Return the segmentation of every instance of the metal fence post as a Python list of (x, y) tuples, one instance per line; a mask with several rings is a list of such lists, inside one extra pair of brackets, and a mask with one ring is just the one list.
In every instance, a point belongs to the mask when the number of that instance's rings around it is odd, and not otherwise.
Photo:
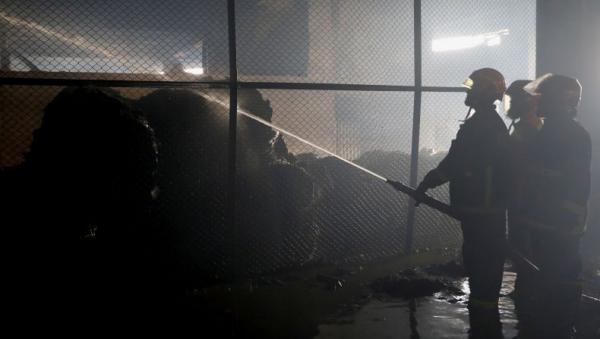
[(0, 23), (0, 70), (5, 71), (10, 71), (10, 53), (8, 43), (8, 36), (7, 27), (4, 23)]
[[(409, 182), (410, 186), (416, 186), (418, 177), (418, 165), (419, 143), (420, 125), (422, 89), (422, 37), (421, 8), (421, 0), (414, 0), (414, 81), (415, 85), (413, 115), (412, 139), (411, 152), (410, 175)], [(405, 248), (406, 253), (409, 254), (412, 252), (413, 244), (414, 226), (415, 220), (415, 205), (413, 199), (409, 198), (408, 201), (407, 224)]]
[(232, 278), (236, 278), (238, 274), (237, 241), (238, 243), (236, 220), (235, 214), (236, 210), (236, 176), (237, 118), (237, 70), (236, 37), (235, 4), (235, 0), (228, 0), (227, 4), (228, 36), (229, 60), (229, 122), (228, 155), (227, 190), (226, 224), (229, 229), (231, 262), (230, 273)]

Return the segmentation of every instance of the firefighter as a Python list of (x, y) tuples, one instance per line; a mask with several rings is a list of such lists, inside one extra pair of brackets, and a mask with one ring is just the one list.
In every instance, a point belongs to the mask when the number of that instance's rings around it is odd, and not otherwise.
[(536, 332), (539, 338), (571, 338), (574, 334), (574, 325), (576, 313), (581, 295), (581, 274), (582, 266), (579, 252), (580, 240), (586, 229), (587, 204), (590, 193), (591, 141), (589, 134), (576, 120), (577, 109), (581, 96), (581, 86), (577, 79), (560, 75), (548, 74), (526, 86), (525, 90), (539, 97), (539, 113), (544, 119), (544, 123), (533, 144), (530, 175), (527, 181), (532, 187), (526, 190), (532, 195), (528, 199), (528, 207), (522, 218), (531, 230), (532, 259), (540, 269), (535, 281), (538, 298), (536, 298), (537, 322)]
[[(536, 97), (528, 93), (523, 88), (532, 80), (517, 80), (510, 85), (505, 94), (503, 101), (507, 117), (512, 120), (510, 131), (512, 189), (508, 212), (508, 226), (509, 242), (514, 252), (526, 257), (530, 256), (529, 234), (526, 225), (520, 224), (515, 217), (521, 210), (526, 209), (527, 204), (524, 190), (527, 177), (527, 171), (531, 149), (534, 138), (542, 126), (542, 120), (537, 114), (537, 104)], [(516, 269), (517, 277), (515, 284), (515, 294), (518, 298), (528, 294), (521, 289), (526, 287), (531, 268), (518, 257), (513, 255), (513, 261)]]
[(496, 69), (484, 68), (473, 72), (463, 84), (467, 89), (465, 105), (469, 107), (469, 112), (451, 145), (449, 152), (436, 168), (430, 171), (419, 185), (415, 196), (417, 203), (427, 190), (449, 182), (450, 186), (450, 201), (453, 209), (461, 215), (463, 238), (463, 260), (470, 287), (469, 313), (472, 337), (496, 338), (502, 335), (498, 312), (498, 299), (502, 281), (506, 242), (506, 212), (508, 196), (509, 164), (509, 135), (505, 124), (496, 111), (495, 102), (501, 100), (506, 89), (504, 77)]

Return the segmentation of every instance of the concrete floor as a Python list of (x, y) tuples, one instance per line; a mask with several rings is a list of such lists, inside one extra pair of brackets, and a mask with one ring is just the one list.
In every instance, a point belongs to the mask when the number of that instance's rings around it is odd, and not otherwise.
[[(355, 314), (332, 323), (319, 325), (319, 333), (315, 338), (319, 339), (332, 338), (340, 339), (345, 338), (412, 338), (460, 339), (468, 337), (469, 322), (466, 296), (456, 296), (446, 295), (441, 292), (429, 297), (418, 298), (410, 301), (389, 299), (373, 299), (364, 306)], [(501, 319), (505, 338), (512, 338), (517, 335), (516, 326), (517, 322), (512, 299), (504, 295), (500, 300)], [(506, 272), (503, 283), (502, 294), (506, 295), (512, 292), (515, 276), (513, 272)], [(467, 281), (463, 278), (459, 283), (463, 291), (468, 295), (469, 290)]]
[[(453, 286), (429, 296), (410, 299), (395, 298), (385, 291), (375, 289), (373, 283), (396, 272), (404, 272), (407, 268), (426, 267), (431, 264), (447, 262), (449, 258), (441, 258), (437, 255), (395, 258), (364, 267), (314, 267), (290, 274), (267, 277), (234, 285), (217, 286), (193, 293), (189, 305), (197, 312), (192, 314), (190, 324), (217, 335), (213, 337), (252, 338), (296, 338), (300, 339), (347, 338), (394, 338), (427, 339), (468, 338), (469, 318), (467, 307), (469, 288), (465, 278), (448, 278), (447, 282)], [(500, 306), (500, 312), (504, 338), (514, 338), (518, 333), (518, 324), (512, 299), (508, 296), (513, 290), (515, 274), (507, 269), (504, 276)], [(600, 304), (596, 303), (583, 309), (577, 339), (600, 339)]]
[[(313, 338), (320, 339), (388, 338), (433, 339), (459, 339), (468, 338), (469, 321), (467, 306), (469, 288), (465, 278), (457, 281), (465, 295), (461, 296), (448, 295), (441, 292), (429, 297), (418, 298), (411, 300), (384, 298), (373, 298), (356, 312), (319, 325), (319, 334)], [(513, 290), (514, 283), (516, 276), (514, 272), (506, 271), (504, 277), (499, 306), (504, 338), (509, 339), (515, 338), (518, 334), (518, 321), (515, 313), (513, 299), (508, 296)], [(600, 310), (598, 304), (582, 303), (576, 339), (600, 339)]]

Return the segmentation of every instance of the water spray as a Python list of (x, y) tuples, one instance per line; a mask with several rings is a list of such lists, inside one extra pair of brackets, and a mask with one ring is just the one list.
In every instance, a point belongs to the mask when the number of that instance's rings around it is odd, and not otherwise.
[[(244, 110), (238, 108), (237, 112), (242, 115), (253, 120), (258, 122), (275, 130), (283, 134), (291, 137), (322, 152), (327, 154), (368, 174), (380, 180), (387, 182), (389, 180), (384, 177), (378, 174), (340, 156), (291, 132), (285, 129), (275, 125), (268, 121)], [(202, 93), (200, 94), (208, 100), (215, 102), (229, 108), (229, 104), (224, 102), (221, 100), (212, 96)]]
[[(338, 155), (314, 143), (268, 121), (242, 109), (238, 108), (237, 113), (295, 139), (320, 151), (362, 171), (362, 172), (387, 183), (397, 190), (406, 194), (424, 204), (454, 218), (460, 220), (460, 216), (448, 205), (427, 195), (420, 195), (417, 198), (416, 190), (406, 184), (388, 179), (383, 176), (353, 162)], [(201, 96), (208, 100), (229, 108), (229, 103), (203, 92), (198, 92)]]

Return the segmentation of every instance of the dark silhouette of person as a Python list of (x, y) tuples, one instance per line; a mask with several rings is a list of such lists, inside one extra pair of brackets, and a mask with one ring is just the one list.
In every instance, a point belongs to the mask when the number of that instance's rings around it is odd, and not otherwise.
[(490, 68), (475, 70), (463, 84), (468, 88), (465, 103), (474, 114), (466, 119), (460, 128), (446, 156), (437, 167), (429, 172), (418, 186), (416, 197), (417, 201), (427, 190), (449, 182), (451, 206), (461, 215), (463, 239), (463, 259), (470, 287), (469, 309), (471, 338), (494, 338), (502, 336), (501, 325), (499, 321), (498, 302), (502, 279), (505, 256), (506, 236), (506, 212), (508, 196), (509, 166), (509, 136), (506, 126), (496, 111), (494, 103), (501, 99), (506, 88), (504, 78), (498, 71)]
[(67, 325), (75, 319), (115, 316), (129, 313), (140, 299), (136, 293), (146, 286), (152, 255), (150, 220), (157, 158), (153, 133), (145, 121), (125, 104), (114, 92), (90, 87), (64, 88), (46, 107), (41, 125), (34, 133), (33, 141), (24, 163), (15, 170), (19, 179), (17, 200), (11, 213), (17, 217), (14, 221), (20, 230), (15, 242), (22, 274), (18, 279), (23, 283), (20, 289), (25, 297), (19, 305), (29, 317), (37, 313), (45, 319), (56, 319), (55, 326)]
[(527, 226), (518, 221), (518, 214), (527, 208), (525, 189), (530, 163), (532, 142), (542, 126), (542, 120), (537, 114), (537, 103), (535, 98), (523, 89), (532, 80), (517, 80), (512, 83), (506, 91), (504, 99), (505, 110), (508, 118), (512, 120), (510, 137), (511, 145), (511, 169), (512, 187), (508, 212), (508, 237), (512, 252), (511, 258), (517, 275), (513, 294), (517, 311), (521, 322), (527, 322), (531, 315), (530, 300), (533, 286), (531, 280), (534, 269), (526, 262), (531, 256), (530, 234)]
[(579, 251), (580, 240), (586, 229), (587, 205), (590, 194), (591, 141), (588, 133), (576, 120), (577, 109), (581, 95), (581, 86), (576, 79), (560, 75), (547, 74), (524, 87), (527, 91), (539, 97), (539, 113), (544, 119), (544, 125), (534, 139), (531, 155), (531, 169), (527, 182), (528, 204), (521, 221), (529, 227), (531, 234), (532, 259), (540, 270), (535, 277), (535, 302), (536, 319), (532, 338), (572, 338), (575, 332), (574, 325), (581, 294), (581, 277), (582, 265)]

